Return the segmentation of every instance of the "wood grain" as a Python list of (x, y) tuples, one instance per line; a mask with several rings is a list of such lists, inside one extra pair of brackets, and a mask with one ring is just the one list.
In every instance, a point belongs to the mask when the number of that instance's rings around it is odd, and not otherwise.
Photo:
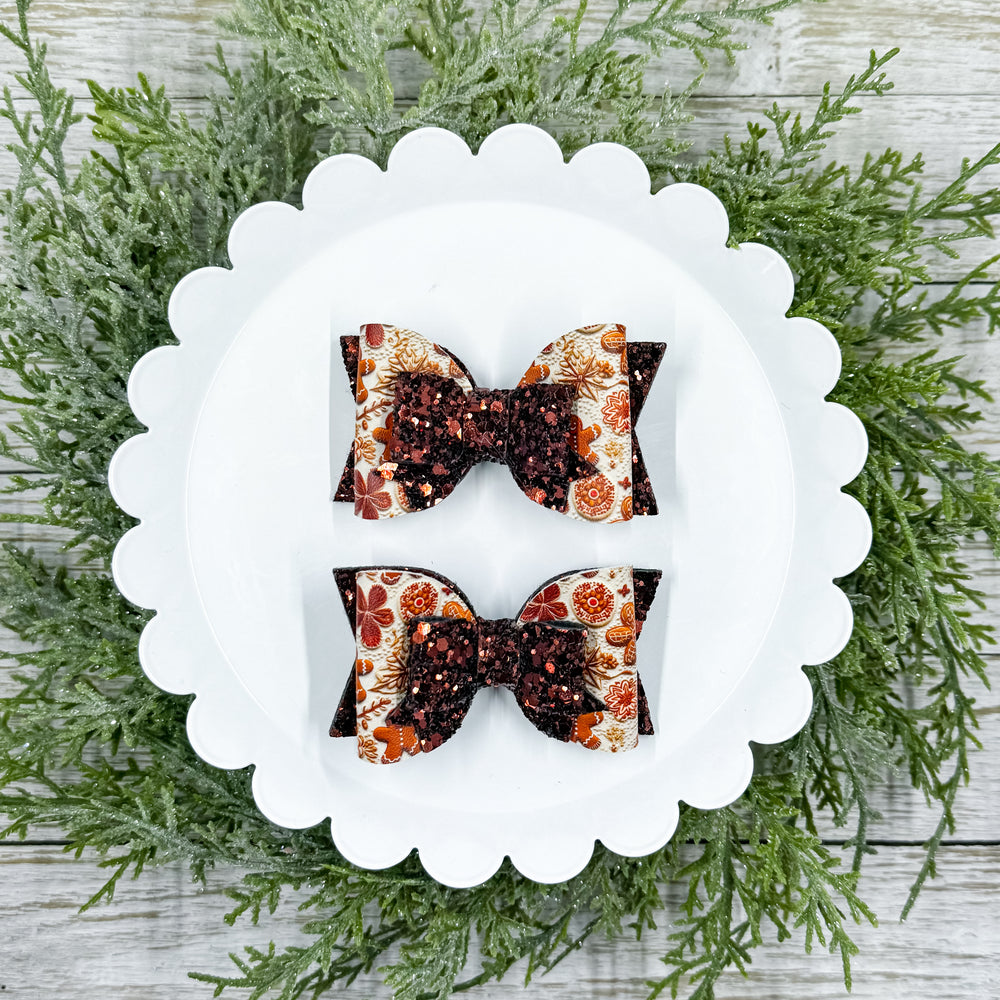
[[(1000, 51), (1000, 16), (993, 0), (834, 0), (825, 4), (803, 3), (777, 14), (774, 27), (748, 25), (741, 34), (751, 48), (739, 54), (734, 66), (715, 54), (705, 77), (702, 93), (712, 96), (820, 94), (824, 84), (864, 69), (870, 49), (885, 51), (897, 45), (903, 49), (892, 70), (898, 93), (925, 95), (997, 95), (1000, 91), (996, 52)], [(56, 82), (79, 95), (86, 95), (85, 78), (97, 79), (106, 85), (130, 85), (139, 71), (149, 72), (176, 97), (201, 96), (212, 82), (203, 65), (212, 58), (221, 34), (215, 21), (232, 7), (228, 0), (34, 0), (32, 17), (37, 38), (50, 41), (50, 67)], [(703, 70), (687, 52), (670, 49), (653, 63), (647, 81), (651, 91), (660, 92), (668, 83), (676, 93)], [(411, 57), (402, 52), (394, 57), (398, 98), (414, 98), (422, 75)], [(591, 2), (581, 33), (582, 41), (596, 37), (611, 2)], [(248, 51), (244, 42), (226, 44), (236, 63)], [(719, 9), (716, 0), (698, 0), (691, 8)], [(639, 17), (647, 5), (635, 2), (632, 16)], [(488, 0), (474, 0), (470, 6), (482, 12)], [(576, 4), (566, 2), (556, 9), (573, 10)]]
[[(99, 888), (103, 880), (93, 863), (72, 861), (53, 847), (0, 846), (0, 918), (4, 933), (0, 982), (7, 995), (25, 1000), (77, 1000), (84, 983), (87, 997), (113, 997), (117, 1000), (179, 1000), (210, 997), (210, 989), (185, 977), (190, 969), (229, 976), (234, 971), (225, 954), (251, 944), (264, 948), (272, 938), (280, 946), (293, 942), (307, 914), (295, 912), (290, 901), (255, 929), (244, 921), (229, 929), (221, 922), (229, 901), (221, 894), (230, 877), (210, 871), (206, 889), (193, 885), (180, 865), (147, 872), (138, 882), (122, 882), (114, 902), (78, 915), (77, 907)], [(912, 1000), (916, 997), (940, 1000), (987, 1000), (997, 995), (1000, 954), (1000, 914), (995, 887), (1000, 879), (1000, 846), (952, 846), (941, 850), (939, 879), (930, 882), (910, 919), (901, 925), (897, 918), (922, 858), (917, 848), (904, 847), (885, 852), (872, 862), (866, 881), (866, 897), (882, 921), (879, 929), (857, 928), (852, 935), (863, 949), (855, 965), (853, 997), (863, 1000)], [(659, 959), (669, 927), (665, 924), (639, 941), (627, 935), (613, 942), (596, 938), (548, 974), (522, 987), (523, 967), (469, 995), (484, 1000), (508, 998), (640, 1000), (649, 993), (644, 981), (664, 975)], [(804, 955), (801, 933), (779, 945), (772, 934), (755, 954), (748, 979), (729, 973), (717, 993), (718, 1000), (803, 1000), (832, 1000), (844, 995), (839, 961), (818, 946), (811, 956)], [(366, 975), (350, 990), (336, 990), (336, 996), (385, 998), (389, 994), (376, 975)], [(678, 891), (667, 890), (669, 911), (676, 912)]]

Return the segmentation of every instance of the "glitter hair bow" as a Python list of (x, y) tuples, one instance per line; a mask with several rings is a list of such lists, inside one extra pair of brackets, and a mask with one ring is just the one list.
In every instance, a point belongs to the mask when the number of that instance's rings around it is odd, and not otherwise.
[(513, 619), (486, 620), (476, 616), (466, 596), (450, 581), (426, 570), (374, 567), (335, 570), (335, 577), (356, 640), (356, 661), (329, 733), (335, 737), (357, 736), (359, 757), (374, 763), (394, 763), (404, 755), (430, 752), (457, 733), (480, 687), (505, 687), (512, 691), (523, 715), (543, 734), (562, 741), (578, 743), (588, 749), (615, 752), (636, 748), (639, 734), (653, 734), (647, 701), (636, 669), (636, 641), (654, 596), (661, 572), (619, 567), (575, 571), (546, 582)]
[(507, 464), (519, 488), (534, 501), (575, 518), (608, 523), (627, 520), (635, 514), (656, 514), (656, 503), (633, 429), (666, 346), (660, 343), (628, 343), (621, 324), (586, 326), (571, 332), (543, 349), (514, 390), (480, 390), (463, 364), (442, 347), (411, 331), (379, 323), (362, 326), (360, 336), (341, 338), (344, 359), (356, 401), (355, 440), (334, 499), (354, 503), (356, 514), (366, 519), (384, 518), (431, 507), (447, 497), (475, 463), (485, 460)]

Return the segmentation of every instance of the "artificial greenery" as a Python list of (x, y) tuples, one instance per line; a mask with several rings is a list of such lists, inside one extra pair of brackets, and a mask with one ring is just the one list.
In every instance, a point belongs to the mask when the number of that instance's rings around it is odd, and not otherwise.
[[(840, 954), (849, 984), (851, 922), (875, 920), (857, 890), (876, 813), (872, 790), (898, 765), (941, 815), (908, 906), (933, 867), (976, 741), (973, 691), (986, 678), (980, 652), (993, 635), (969, 616), (980, 600), (961, 561), (964, 542), (985, 536), (1000, 555), (1000, 466), (965, 449), (954, 436), (982, 418), (973, 406), (986, 390), (960, 376), (956, 359), (939, 357), (933, 341), (947, 328), (1000, 323), (1000, 293), (983, 262), (946, 291), (928, 287), (942, 254), (956, 258), (960, 240), (989, 233), (1000, 191), (971, 191), (974, 177), (1000, 160), (999, 146), (938, 192), (920, 187), (922, 162), (891, 151), (870, 155), (857, 171), (818, 161), (832, 128), (889, 88), (878, 58), (803, 120), (776, 107), (740, 141), (693, 159), (678, 136), (691, 86), (683, 80), (680, 96), (646, 94), (643, 78), (651, 58), (671, 48), (734, 57), (740, 22), (762, 21), (787, 4), (735, 0), (709, 13), (684, 0), (622, 1), (608, 14), (547, 0), (497, 0), (475, 14), (463, 0), (243, 0), (228, 25), (257, 48), (238, 71), (218, 55), (216, 92), (191, 119), (145, 78), (126, 91), (90, 83), (95, 153), (67, 164), (67, 136), (87, 127), (68, 94), (49, 79), (45, 50), (28, 36), (28, 0), (17, 0), (17, 17), (0, 28), (23, 66), (0, 112), (12, 134), (17, 177), (2, 199), (5, 241), (0, 306), (6, 386), (0, 397), (13, 414), (0, 451), (30, 469), (10, 478), (9, 489), (42, 496), (4, 519), (47, 526), (83, 568), (69, 573), (52, 557), (5, 545), (0, 576), (3, 624), (21, 639), (0, 700), (0, 811), (9, 816), (8, 837), (55, 823), (76, 852), (95, 847), (110, 877), (88, 905), (112, 897), (118, 879), (152, 865), (181, 859), (200, 880), (209, 868), (233, 870), (231, 921), (262, 918), (291, 897), (310, 915), (298, 945), (243, 952), (232, 975), (195, 974), (221, 991), (242, 986), (253, 996), (316, 997), (378, 967), (399, 999), (435, 998), (500, 977), (521, 959), (528, 976), (551, 967), (593, 934), (650, 933), (662, 919), (663, 976), (648, 989), (708, 1000), (725, 969), (746, 967), (765, 934), (803, 928), (807, 949), (817, 942)], [(225, 238), (239, 211), (267, 198), (294, 202), (307, 171), (327, 152), (354, 149), (382, 162), (399, 136), (428, 123), (452, 129), (473, 145), (508, 120), (533, 122), (554, 131), (567, 153), (595, 139), (614, 139), (638, 151), (658, 184), (690, 179), (713, 189), (729, 211), (733, 241), (759, 240), (783, 252), (799, 278), (791, 314), (815, 318), (834, 331), (844, 354), (843, 376), (831, 396), (862, 416), (872, 447), (864, 471), (849, 488), (871, 514), (875, 542), (863, 567), (841, 582), (855, 609), (855, 630), (846, 650), (832, 662), (808, 669), (816, 704), (803, 732), (779, 747), (758, 748), (756, 775), (741, 800), (715, 812), (684, 808), (673, 842), (645, 859), (622, 858), (600, 847), (583, 873), (558, 887), (538, 886), (507, 866), (482, 886), (456, 891), (430, 881), (414, 856), (389, 871), (359, 871), (337, 855), (325, 826), (291, 832), (265, 822), (253, 804), (248, 771), (224, 772), (201, 763), (186, 742), (184, 720), (189, 701), (155, 690), (137, 667), (136, 640), (149, 615), (125, 602), (110, 581), (107, 560), (130, 520), (109, 499), (105, 472), (114, 449), (140, 429), (128, 408), (124, 386), (133, 363), (151, 347), (171, 342), (165, 304), (177, 280), (196, 267), (227, 264)], [(820, 841), (815, 822), (824, 810), (847, 830), (848, 860)]]

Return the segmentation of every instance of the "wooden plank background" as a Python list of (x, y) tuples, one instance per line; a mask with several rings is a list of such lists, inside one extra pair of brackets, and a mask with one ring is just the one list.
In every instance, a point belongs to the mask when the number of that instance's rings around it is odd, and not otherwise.
[[(1000, 9), (993, 0), (831, 0), (783, 11), (773, 29), (754, 27), (745, 34), (752, 47), (733, 67), (716, 60), (691, 108), (697, 118), (687, 131), (696, 151), (706, 149), (777, 99), (794, 110), (809, 111), (826, 80), (840, 81), (866, 64), (868, 50), (902, 47), (890, 70), (897, 87), (890, 97), (865, 103), (865, 113), (846, 127), (831, 148), (836, 157), (855, 162), (886, 145), (926, 155), (928, 187), (951, 176), (963, 156), (978, 157), (1000, 139)], [(214, 873), (206, 890), (192, 885), (183, 868), (170, 866), (123, 885), (114, 904), (78, 916), (76, 909), (103, 881), (93, 864), (65, 857), (56, 836), (0, 847), (0, 993), (51, 1000), (82, 996), (161, 1000), (210, 996), (208, 988), (185, 979), (187, 969), (229, 973), (226, 953), (248, 943), (291, 942), (304, 917), (287, 904), (259, 929), (223, 925), (225, 877)], [(994, 691), (979, 699), (984, 750), (973, 759), (973, 782), (959, 805), (960, 828), (940, 851), (939, 874), (904, 925), (897, 918), (935, 818), (901, 778), (890, 776), (879, 800), (886, 820), (878, 833), (879, 853), (867, 866), (863, 892), (881, 917), (880, 928), (859, 930), (854, 996), (883, 1000), (992, 998), (1000, 996), (1000, 697)], [(33, 11), (36, 34), (50, 42), (50, 64), (57, 80), (86, 102), (85, 78), (127, 86), (139, 69), (165, 84), (179, 106), (197, 115), (214, 80), (204, 67), (219, 35), (213, 19), (226, 12), (230, 0), (36, 0)], [(666, 928), (641, 940), (595, 941), (525, 991), (516, 976), (472, 994), (484, 998), (514, 996), (638, 998), (646, 995), (644, 980), (662, 975), (658, 958)], [(830, 999), (843, 995), (839, 962), (820, 950), (805, 956), (799, 940), (778, 945), (772, 940), (756, 952), (749, 980), (731, 974), (722, 982), (718, 998)], [(1000, 388), (1000, 348), (979, 326), (949, 335), (947, 349), (965, 356), (964, 369)], [(680, 89), (697, 70), (692, 59), (668, 52), (649, 76), (650, 86)], [(991, 595), (990, 619), (1000, 605), (1000, 571), (987, 549), (972, 547), (968, 561), (981, 588)], [(969, 444), (1000, 457), (1000, 406), (991, 406), (985, 423), (966, 436)], [(57, 554), (59, 538), (36, 526), (4, 526), (3, 536)], [(941, 260), (933, 293), (943, 295), (961, 270), (961, 264)], [(369, 977), (349, 995), (387, 997), (377, 977)], [(414, 98), (417, 84), (401, 63), (403, 99)], [(963, 262), (978, 259), (990, 252), (986, 240), (964, 251)], [(11, 53), (3, 49), (0, 73), (23, 98), (11, 76)], [(0, 152), (0, 185), (12, 177), (12, 156)], [(610, 0), (593, 0), (588, 18), (595, 25)], [(88, 137), (83, 127), (73, 137), (73, 150), (85, 150)], [(14, 510), (25, 501), (0, 496), (0, 510)], [(1000, 681), (1000, 654), (989, 658), (993, 682)], [(11, 17), (12, 4), (5, 4), (0, 17)]]

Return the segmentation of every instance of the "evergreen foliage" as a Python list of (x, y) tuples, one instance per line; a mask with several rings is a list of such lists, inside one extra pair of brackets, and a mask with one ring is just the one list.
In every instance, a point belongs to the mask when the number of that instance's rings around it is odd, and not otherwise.
[[(859, 170), (820, 162), (825, 142), (862, 99), (887, 92), (883, 55), (837, 92), (828, 87), (809, 120), (771, 108), (768, 128), (750, 125), (745, 139), (692, 161), (678, 137), (686, 93), (647, 96), (642, 87), (648, 60), (668, 47), (734, 56), (740, 22), (762, 21), (787, 4), (734, 0), (710, 13), (685, 0), (620, 3), (605, 21), (552, 0), (497, 0), (477, 14), (461, 0), (243, 0), (229, 24), (258, 50), (239, 71), (217, 54), (218, 89), (196, 121), (174, 110), (164, 90), (141, 77), (133, 89), (106, 89), (92, 82), (91, 130), (103, 149), (70, 166), (64, 155), (68, 131), (86, 127), (71, 98), (48, 76), (45, 47), (31, 41), (27, 0), (17, 0), (17, 17), (0, 28), (24, 67), (15, 77), (30, 103), (6, 93), (0, 114), (13, 134), (19, 177), (1, 199), (6, 244), (0, 285), (4, 402), (18, 410), (0, 451), (30, 467), (8, 489), (42, 493), (32, 512), (5, 516), (62, 530), (70, 554), (93, 567), (74, 573), (8, 543), (0, 569), (0, 621), (23, 640), (0, 700), (0, 809), (11, 837), (48, 823), (64, 831), (72, 850), (97, 849), (109, 879), (87, 906), (112, 897), (120, 877), (181, 859), (200, 880), (210, 868), (235, 868), (230, 921), (263, 919), (290, 898), (309, 914), (299, 945), (234, 955), (233, 975), (194, 974), (222, 991), (241, 986), (252, 996), (318, 997), (377, 967), (400, 1000), (439, 998), (502, 976), (524, 958), (527, 977), (550, 968), (594, 934), (651, 933), (667, 911), (663, 975), (649, 991), (709, 1000), (727, 968), (745, 970), (764, 935), (804, 929), (807, 949), (817, 943), (841, 955), (849, 984), (852, 922), (875, 920), (857, 890), (873, 824), (872, 790), (898, 765), (941, 816), (908, 907), (933, 868), (937, 844), (954, 826), (953, 807), (976, 743), (973, 693), (986, 676), (981, 651), (994, 635), (969, 615), (981, 601), (961, 560), (964, 543), (985, 536), (1000, 556), (1000, 465), (966, 450), (954, 436), (977, 422), (985, 387), (959, 375), (958, 359), (939, 357), (933, 341), (946, 329), (984, 321), (991, 332), (1000, 324), (1000, 288), (986, 282), (988, 260), (944, 295), (931, 295), (934, 260), (968, 237), (992, 233), (1000, 191), (973, 189), (978, 173), (1000, 162), (1000, 145), (937, 192), (922, 190), (920, 161), (890, 150), (867, 157)], [(645, 859), (621, 858), (600, 847), (583, 873), (559, 887), (538, 886), (507, 866), (482, 886), (454, 891), (428, 879), (414, 856), (387, 872), (360, 871), (337, 855), (325, 826), (290, 832), (267, 823), (254, 807), (248, 773), (212, 769), (193, 755), (183, 728), (189, 700), (155, 690), (137, 667), (136, 642), (148, 616), (118, 595), (107, 572), (111, 549), (131, 523), (109, 498), (105, 472), (115, 448), (141, 429), (129, 410), (124, 387), (131, 367), (149, 349), (171, 341), (165, 306), (175, 282), (195, 267), (226, 264), (225, 238), (239, 211), (264, 199), (295, 201), (304, 177), (323, 154), (350, 148), (382, 162), (399, 136), (421, 125), (447, 126), (475, 147), (492, 129), (508, 121), (531, 121), (555, 132), (567, 153), (599, 138), (623, 142), (644, 157), (657, 184), (690, 179), (713, 189), (729, 210), (733, 241), (758, 240), (779, 249), (799, 277), (792, 314), (816, 318), (836, 333), (844, 355), (844, 373), (832, 396), (862, 416), (871, 442), (870, 460), (850, 489), (870, 513), (876, 540), (864, 565), (841, 583), (855, 606), (855, 634), (836, 660), (810, 669), (816, 705), (803, 732), (779, 747), (759, 748), (756, 775), (738, 803), (710, 812), (685, 807), (671, 844)], [(848, 830), (853, 855), (846, 864), (820, 840), (814, 818), (823, 809)], [(417, 101), (396, 101), (397, 80), (422, 78)], [(921, 695), (914, 708), (899, 696), (903, 682)]]

